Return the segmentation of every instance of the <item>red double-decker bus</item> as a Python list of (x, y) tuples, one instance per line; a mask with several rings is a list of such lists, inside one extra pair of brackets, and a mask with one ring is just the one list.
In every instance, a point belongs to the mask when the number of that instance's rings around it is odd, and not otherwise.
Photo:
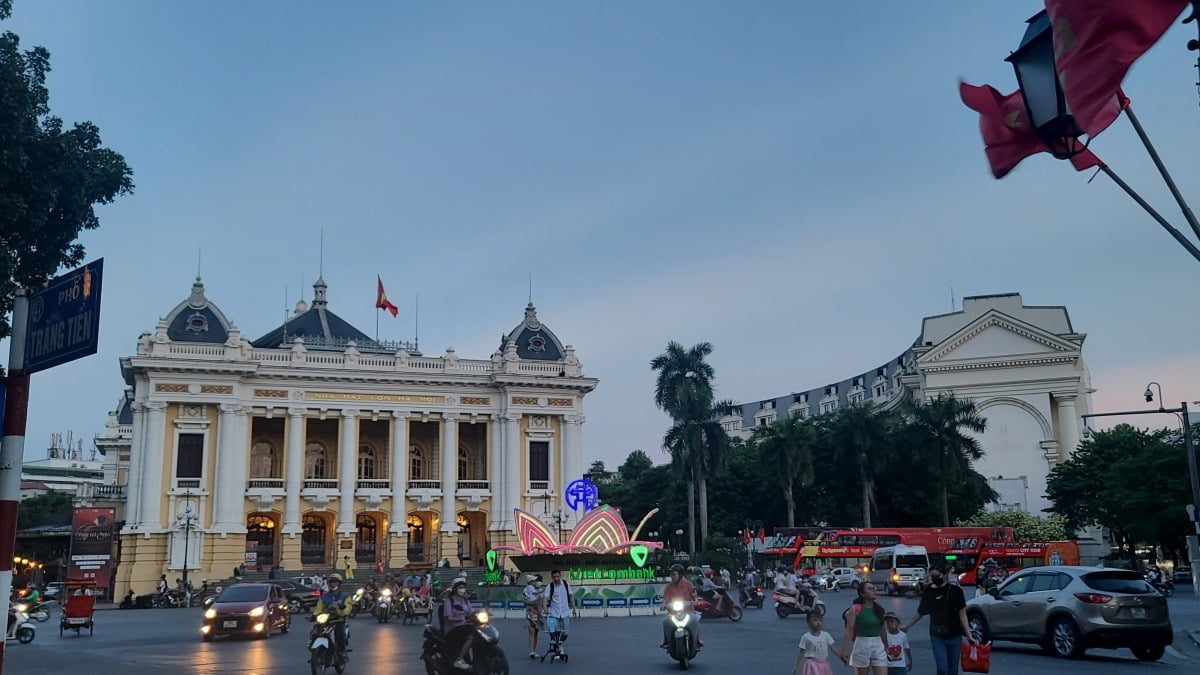
[(958, 543), (973, 538), (977, 541), (1013, 541), (1013, 532), (1011, 528), (972, 527), (947, 527), (943, 528), (881, 528), (826, 530), (816, 540), (805, 542), (792, 564), (806, 576), (813, 575), (819, 570), (834, 567), (851, 567), (865, 570), (875, 550), (883, 546), (908, 545), (925, 547), (931, 560), (942, 560), (945, 553)]
[(802, 547), (806, 541), (816, 539), (829, 527), (807, 526), (805, 527), (780, 527), (775, 529), (775, 534), (766, 543), (765, 547), (758, 556), (763, 562), (765, 568), (773, 568), (781, 563), (790, 564), (797, 559)]
[(982, 540), (975, 538), (964, 538), (954, 543), (953, 547), (945, 552), (944, 559), (960, 572), (958, 579), (961, 585), (975, 585), (980, 571), (986, 569), (997, 582), (1002, 581), (1009, 574), (1028, 567), (1048, 565), (1079, 565), (1079, 549), (1076, 541), (1023, 542)]

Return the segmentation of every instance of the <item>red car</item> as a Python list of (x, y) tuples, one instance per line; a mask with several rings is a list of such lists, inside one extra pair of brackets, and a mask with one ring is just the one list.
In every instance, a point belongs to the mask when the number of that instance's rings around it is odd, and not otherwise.
[(272, 631), (277, 629), (286, 634), (290, 629), (291, 619), (287, 598), (279, 587), (270, 583), (244, 583), (228, 587), (206, 607), (201, 632), (203, 640), (208, 641), (219, 635), (254, 635), (266, 639)]

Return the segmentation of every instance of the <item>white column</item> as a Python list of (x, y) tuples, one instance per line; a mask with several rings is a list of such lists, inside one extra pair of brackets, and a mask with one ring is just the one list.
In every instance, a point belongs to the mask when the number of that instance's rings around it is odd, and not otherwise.
[(142, 474), (145, 460), (144, 454), (146, 430), (145, 423), (144, 404), (136, 401), (131, 403), (133, 419), (132, 426), (130, 456), (130, 463), (127, 471), (126, 488), (126, 496), (125, 529), (130, 530), (136, 529), (140, 523), (140, 514)]
[[(490, 504), (489, 530), (503, 529), (503, 523), (506, 507), (503, 442), (503, 416), (493, 414), (490, 418), (490, 437), (488, 451), (488, 470), (487, 475), (491, 495)], [(512, 509), (507, 509), (510, 515)]]
[(357, 410), (342, 410), (341, 442), (339, 448), (340, 469), (339, 476), (339, 521), (337, 533), (349, 535), (354, 534), (356, 530), (354, 499), (357, 477), (358, 430)]
[(238, 481), (237, 463), (245, 463), (247, 454), (239, 441), (239, 414), (243, 412), (241, 406), (234, 403), (223, 403), (219, 407), (218, 445), (216, 463), (216, 474), (214, 494), (214, 530), (225, 533), (237, 530), (242, 525), (243, 515), (242, 506), (246, 487), (244, 480), (239, 486)]
[(169, 452), (173, 452), (175, 448), (169, 448), (164, 438), (166, 433), (165, 415), (166, 401), (147, 402), (144, 424), (147, 430), (147, 437), (143, 447), (144, 465), (142, 473), (141, 496), (141, 530), (148, 532), (158, 531), (163, 528), (161, 520), (161, 503), (164, 492), (163, 481), (164, 456)]
[[(443, 441), (442, 446), (441, 480), (442, 484), (441, 532), (455, 533), (459, 530), (456, 521), (456, 503), (455, 498), (457, 474), (458, 446), (458, 415), (454, 413), (444, 413), (441, 428)], [(452, 557), (444, 551), (443, 557)]]
[(523, 501), (521, 497), (524, 478), (521, 474), (520, 463), (525, 451), (520, 438), (520, 426), (521, 414), (509, 412), (504, 415), (504, 445), (503, 464), (505, 468), (505, 503), (503, 503), (503, 529), (511, 529), (514, 525), (514, 509), (523, 506)]
[[(583, 459), (582, 426), (585, 421), (583, 415), (569, 415), (563, 417), (564, 429), (562, 451), (562, 462), (564, 466), (564, 488), (570, 482), (583, 477)], [(566, 509), (564, 527), (572, 529), (582, 512)]]
[(1075, 404), (1076, 394), (1071, 394), (1055, 395), (1058, 408), (1058, 417), (1060, 448), (1061, 457), (1064, 461), (1073, 455), (1079, 444), (1079, 421), (1076, 411)]
[(303, 486), (305, 456), (306, 408), (289, 408), (287, 439), (285, 497), (284, 522), (281, 530), (283, 534), (294, 535), (303, 533), (300, 514), (300, 493)]
[(409, 421), (407, 412), (394, 412), (392, 426), (391, 478), (392, 494), (391, 527), (390, 532), (401, 535), (407, 531), (406, 518), (406, 494), (408, 474)]

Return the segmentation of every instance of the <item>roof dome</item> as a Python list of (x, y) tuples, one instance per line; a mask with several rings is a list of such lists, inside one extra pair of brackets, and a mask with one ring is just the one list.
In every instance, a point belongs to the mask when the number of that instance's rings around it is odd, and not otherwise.
[(232, 325), (218, 307), (206, 298), (202, 279), (198, 275), (192, 287), (191, 295), (172, 310), (164, 320), (167, 325), (167, 335), (171, 341), (180, 342), (226, 343)]
[(503, 349), (510, 343), (515, 344), (518, 356), (524, 360), (558, 361), (564, 358), (565, 350), (562, 343), (552, 331), (538, 320), (535, 306), (530, 302), (525, 309), (525, 319), (513, 329), (504, 340)]
[(320, 276), (313, 285), (314, 291), (311, 307), (302, 300), (297, 303), (294, 314), (282, 325), (252, 342), (255, 348), (291, 348), (291, 342), (298, 338), (303, 339), (306, 347), (344, 349), (349, 342), (354, 342), (359, 348), (375, 346), (377, 342), (328, 309), (327, 292), (327, 284)]

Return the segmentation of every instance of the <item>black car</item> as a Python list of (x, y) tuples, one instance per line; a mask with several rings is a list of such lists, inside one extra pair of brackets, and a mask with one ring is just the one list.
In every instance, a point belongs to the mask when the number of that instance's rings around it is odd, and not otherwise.
[(266, 582), (278, 586), (287, 598), (289, 611), (294, 614), (311, 610), (316, 604), (320, 596), (320, 590), (305, 586), (294, 581), (285, 579), (277, 579)]

